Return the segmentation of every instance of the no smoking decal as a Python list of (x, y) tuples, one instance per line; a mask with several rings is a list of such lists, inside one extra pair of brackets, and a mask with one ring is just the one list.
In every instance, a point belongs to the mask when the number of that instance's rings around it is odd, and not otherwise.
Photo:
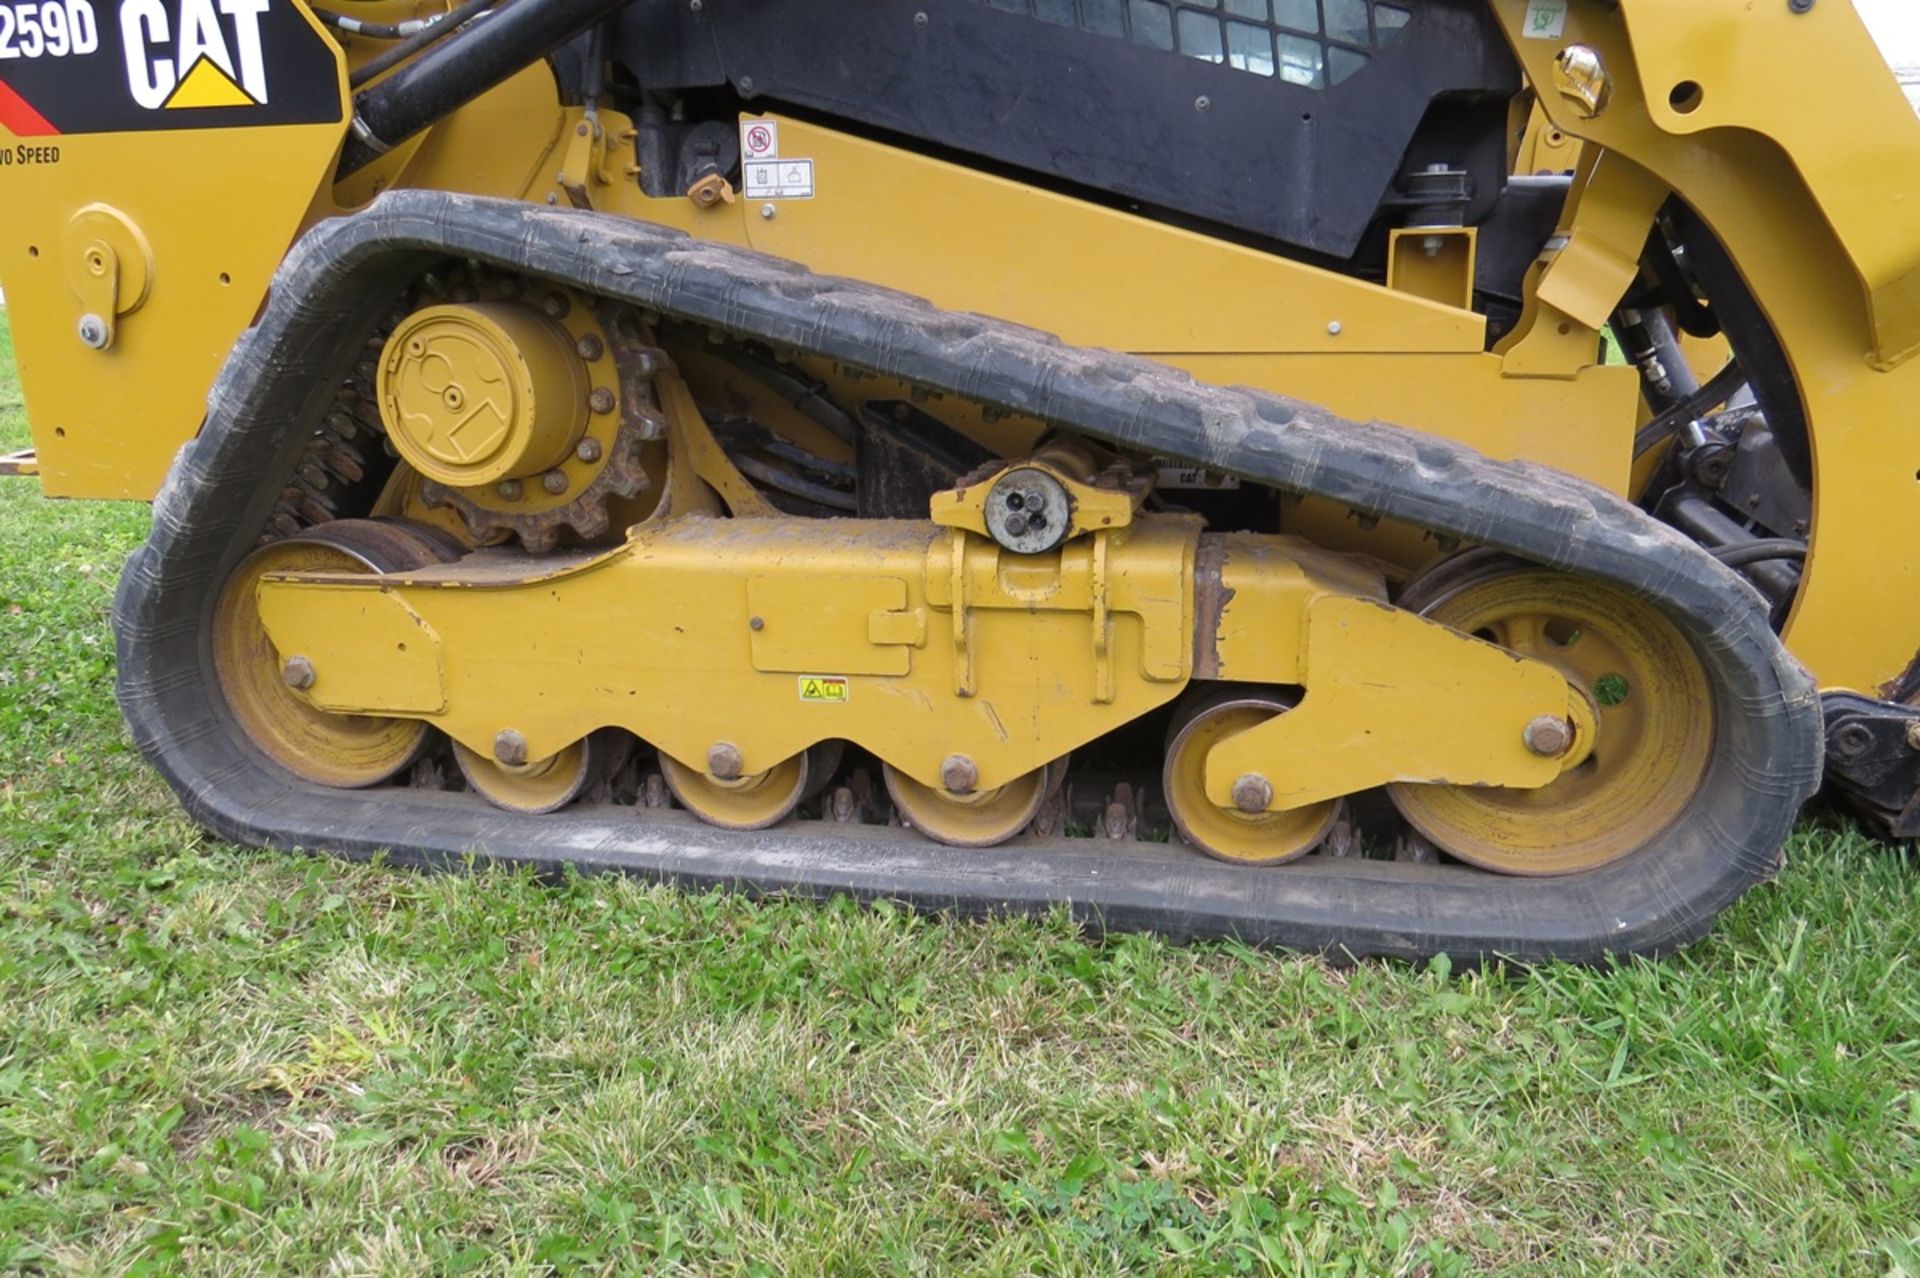
[(741, 124), (741, 146), (743, 160), (750, 161), (777, 158), (779, 153), (777, 121), (769, 120), (744, 120)]

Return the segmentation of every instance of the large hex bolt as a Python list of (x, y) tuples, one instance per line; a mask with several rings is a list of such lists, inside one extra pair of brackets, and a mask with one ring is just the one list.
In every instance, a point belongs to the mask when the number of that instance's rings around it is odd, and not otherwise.
[(973, 791), (978, 782), (978, 770), (976, 764), (965, 754), (954, 754), (947, 757), (941, 765), (941, 779), (943, 787), (950, 793), (967, 794)]
[(1532, 720), (1525, 729), (1523, 735), (1524, 744), (1533, 753), (1541, 757), (1554, 758), (1564, 755), (1573, 745), (1573, 732), (1571, 724), (1565, 719), (1552, 716), (1541, 716)]
[(707, 757), (707, 772), (721, 781), (732, 781), (740, 778), (743, 771), (743, 759), (739, 748), (731, 743), (722, 741), (710, 747)]
[(522, 767), (528, 762), (528, 747), (524, 735), (517, 730), (505, 729), (496, 734), (494, 745), (494, 756), (498, 763), (509, 767)]
[(1262, 775), (1255, 773), (1248, 773), (1237, 778), (1233, 785), (1231, 795), (1236, 808), (1243, 813), (1253, 815), (1267, 812), (1273, 800), (1274, 792), (1271, 783)]
[(316, 678), (315, 667), (306, 656), (296, 655), (287, 659), (282, 668), (283, 681), (289, 688), (299, 691), (305, 691), (312, 687)]
[(1874, 746), (1873, 732), (1864, 724), (1852, 721), (1840, 727), (1834, 732), (1831, 741), (1834, 751), (1845, 758), (1856, 759), (1867, 754)]
[(612, 389), (604, 387), (600, 387), (592, 390), (589, 396), (589, 407), (595, 414), (604, 415), (612, 413), (617, 406), (617, 397)]

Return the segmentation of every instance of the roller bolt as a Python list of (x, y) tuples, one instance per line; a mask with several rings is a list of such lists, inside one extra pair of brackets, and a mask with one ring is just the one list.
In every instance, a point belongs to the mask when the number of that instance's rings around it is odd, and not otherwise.
[(613, 391), (609, 388), (601, 387), (593, 390), (589, 397), (589, 406), (594, 413), (604, 415), (612, 413), (617, 405), (617, 400)]
[(600, 337), (594, 334), (586, 334), (579, 338), (576, 347), (578, 355), (583, 359), (590, 362), (599, 360), (604, 353), (604, 345)]
[(1271, 783), (1262, 775), (1255, 773), (1241, 775), (1234, 783), (1231, 794), (1235, 807), (1243, 813), (1254, 815), (1266, 812), (1273, 801), (1274, 793)]
[(590, 437), (581, 440), (575, 451), (575, 455), (581, 462), (590, 464), (599, 460), (602, 455), (602, 447), (599, 441)]
[(108, 343), (108, 330), (104, 321), (98, 315), (88, 314), (81, 318), (78, 327), (78, 335), (83, 344), (94, 350), (104, 349)]
[(557, 496), (563, 494), (567, 491), (569, 484), (567, 476), (561, 470), (550, 470), (542, 478), (542, 488), (549, 494)]
[(1873, 735), (1870, 729), (1861, 723), (1856, 722), (1844, 725), (1833, 736), (1833, 746), (1836, 753), (1848, 758), (1857, 758), (1867, 753), (1872, 749), (1874, 742)]
[(719, 742), (710, 747), (707, 757), (707, 772), (716, 778), (725, 781), (738, 780), (743, 772), (743, 758), (737, 746), (727, 742)]
[[(1017, 513), (1009, 516), (1006, 522), (1007, 533), (1015, 537), (1023, 537), (1028, 531), (1030, 522), (1027, 515)], [(1017, 498), (1009, 500), (1010, 507)]]
[(496, 494), (505, 501), (519, 501), (523, 494), (523, 483), (518, 479), (507, 479), (500, 482), (496, 487)]
[(525, 738), (518, 730), (506, 729), (497, 734), (494, 743), (494, 757), (500, 764), (510, 767), (524, 766), (528, 761), (528, 746)]
[(1531, 721), (1524, 730), (1523, 739), (1528, 749), (1538, 756), (1550, 758), (1563, 756), (1573, 744), (1573, 733), (1571, 725), (1567, 720), (1551, 716), (1540, 716)]
[(312, 687), (316, 678), (314, 666), (308, 658), (297, 655), (287, 659), (283, 666), (282, 672), (283, 680), (288, 687), (297, 691), (305, 691)]
[(542, 300), (542, 309), (547, 316), (556, 319), (562, 319), (567, 315), (570, 309), (570, 303), (564, 295), (557, 293), (550, 293)]
[(978, 782), (978, 768), (967, 755), (953, 754), (943, 761), (941, 768), (941, 779), (943, 787), (951, 794), (971, 794)]

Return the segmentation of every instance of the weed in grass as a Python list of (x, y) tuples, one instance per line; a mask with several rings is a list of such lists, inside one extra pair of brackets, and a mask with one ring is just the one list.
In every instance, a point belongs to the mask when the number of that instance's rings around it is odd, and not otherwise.
[[(192, 828), (128, 745), (111, 700), (107, 608), (118, 563), (145, 532), (142, 508), (44, 502), (21, 480), (0, 483), (0, 1267), (83, 1274), (1163, 1273), (1178, 1274), (1920, 1274), (1920, 878), (1912, 861), (1831, 822), (1803, 828), (1780, 883), (1749, 895), (1706, 943), (1666, 963), (1511, 973), (1368, 963), (1347, 969), (1225, 945), (1178, 948), (1147, 936), (1090, 941), (1064, 917), (961, 925), (843, 901), (825, 906), (673, 893), (610, 877), (545, 886), (518, 872), (429, 876), (223, 847)], [(0, 448), (25, 442), (18, 411), (0, 408)], [(0, 406), (19, 402), (10, 374), (0, 374)]]

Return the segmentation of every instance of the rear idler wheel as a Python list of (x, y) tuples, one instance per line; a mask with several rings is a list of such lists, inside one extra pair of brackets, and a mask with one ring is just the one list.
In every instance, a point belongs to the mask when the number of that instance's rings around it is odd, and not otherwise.
[(388, 780), (416, 762), (428, 740), (428, 725), (415, 720), (326, 712), (313, 704), (306, 692), (327, 675), (302, 654), (278, 654), (261, 621), (257, 593), (262, 578), (270, 574), (308, 572), (382, 574), (426, 567), (456, 557), (457, 550), (435, 533), (395, 520), (339, 520), (315, 526), (297, 536), (266, 544), (243, 560), (226, 582), (215, 609), (211, 647), (215, 682), (244, 737), (279, 767), (303, 780), (338, 788), (365, 788)]
[(928, 786), (889, 765), (883, 764), (884, 783), (899, 817), (909, 827), (942, 844), (959, 847), (988, 847), (998, 845), (1025, 831), (1064, 777), (1067, 760), (1062, 759), (992, 789), (952, 790)]
[(1387, 789), (1408, 824), (1440, 849), (1479, 867), (1509, 874), (1539, 876), (1571, 874), (1604, 866), (1656, 841), (1688, 809), (1703, 782), (1715, 744), (1715, 711), (1708, 673), (1691, 645), (1657, 609), (1617, 588), (1477, 550), (1437, 566), (1409, 586), (1399, 605), (1559, 670), (1581, 701), (1544, 739), (1544, 745), (1579, 760), (1554, 781), (1537, 789), (1474, 788), (1398, 782)]
[(680, 805), (708, 824), (724, 829), (745, 831), (769, 828), (788, 817), (808, 793), (819, 745), (758, 773), (739, 774), (735, 748), (720, 744), (710, 752), (708, 772), (691, 768), (662, 751), (658, 758), (667, 785)]
[(1180, 710), (1170, 730), (1162, 779), (1163, 793), (1177, 833), (1190, 845), (1209, 856), (1230, 863), (1261, 866), (1282, 864), (1306, 855), (1326, 840), (1341, 812), (1341, 800), (1330, 800), (1291, 810), (1249, 812), (1217, 806), (1207, 797), (1205, 783), (1206, 757), (1218, 742), (1257, 726), (1292, 708), (1299, 697), (1263, 689), (1230, 687), (1199, 696)]

